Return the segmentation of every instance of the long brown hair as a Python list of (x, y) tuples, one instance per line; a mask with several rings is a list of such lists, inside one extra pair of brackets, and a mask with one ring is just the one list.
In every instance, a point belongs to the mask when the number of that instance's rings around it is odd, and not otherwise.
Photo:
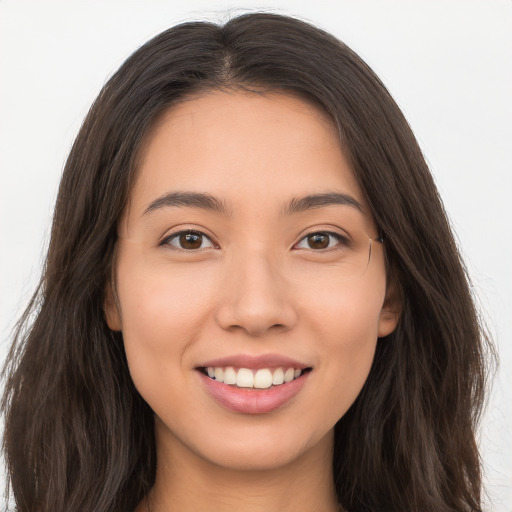
[(379, 340), (372, 370), (358, 399), (335, 427), (334, 478), (340, 503), (350, 511), (480, 511), (480, 463), (474, 434), (482, 404), (486, 373), (484, 355), (487, 344), (471, 295), (468, 279), (432, 178), (417, 143), (403, 115), (379, 79), (355, 53), (332, 36), (302, 21), (279, 15), (258, 13), (239, 16), (222, 26), (203, 22), (182, 24), (160, 34), (135, 52), (101, 90), (79, 133), (66, 164), (57, 199), (48, 255), (39, 287), (20, 322), (4, 372), (6, 387), (2, 405), (6, 420), (4, 448), (13, 496), (19, 512), (132, 511), (154, 484), (156, 458), (152, 411), (136, 391), (129, 375), (121, 334), (108, 330), (103, 311), (105, 289), (112, 272), (117, 222), (125, 205), (136, 170), (138, 151), (157, 117), (178, 101), (209, 89), (286, 90), (312, 101), (330, 115), (384, 240), (390, 280), (402, 300), (402, 315), (395, 333)]

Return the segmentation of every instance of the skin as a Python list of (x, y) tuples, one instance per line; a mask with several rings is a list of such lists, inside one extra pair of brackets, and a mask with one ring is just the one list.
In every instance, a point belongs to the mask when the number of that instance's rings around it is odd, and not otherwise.
[[(386, 275), (382, 245), (374, 242), (368, 267), (349, 280), (345, 274), (342, 254), (334, 238), (334, 249), (318, 250), (305, 247), (304, 235), (324, 230), (340, 233), (345, 224), (362, 228), (371, 239), (379, 236), (368, 208), (338, 141), (336, 130), (326, 116), (300, 98), (276, 93), (264, 95), (239, 92), (212, 92), (175, 105), (159, 121), (148, 138), (128, 205), (120, 223), (114, 290), (110, 290), (105, 312), (110, 328), (122, 331), (130, 370), (137, 389), (155, 412), (158, 462), (156, 482), (148, 501), (141, 503), (137, 511), (156, 510), (279, 511), (338, 510), (331, 469), (334, 425), (356, 399), (369, 373), (378, 338), (387, 335), (396, 327), (398, 308), (387, 299)], [(281, 408), (266, 414), (245, 414), (228, 410), (211, 397), (202, 384), (197, 366), (211, 359), (238, 354), (260, 355), (270, 353), (288, 356), (313, 367), (302, 390)], [(225, 206), (225, 213), (189, 206), (166, 206), (144, 213), (150, 203), (166, 193), (189, 191), (213, 195)], [(291, 199), (329, 192), (345, 193), (360, 203), (362, 211), (353, 206), (331, 205), (288, 214), (282, 212)], [(206, 233), (199, 250), (181, 249), (176, 238), (162, 245), (162, 240), (183, 228)]]

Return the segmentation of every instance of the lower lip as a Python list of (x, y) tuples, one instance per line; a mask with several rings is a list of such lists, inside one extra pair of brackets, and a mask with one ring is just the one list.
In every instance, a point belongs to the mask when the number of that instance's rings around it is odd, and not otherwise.
[(234, 387), (212, 379), (200, 372), (198, 372), (207, 391), (223, 406), (232, 411), (247, 414), (262, 414), (271, 412), (287, 404), (292, 398), (296, 396), (305, 384), (310, 372), (305, 373), (292, 381), (273, 387), (265, 389), (247, 389)]

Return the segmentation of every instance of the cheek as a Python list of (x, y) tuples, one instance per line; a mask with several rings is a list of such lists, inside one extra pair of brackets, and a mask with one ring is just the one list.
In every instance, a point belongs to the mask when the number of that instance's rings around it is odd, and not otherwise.
[(118, 275), (122, 276), (117, 283), (118, 298), (121, 306), (121, 316), (124, 344), (131, 375), (136, 387), (148, 402), (158, 388), (169, 389), (182, 372), (184, 363), (183, 355), (198, 336), (210, 307), (211, 299), (207, 287), (196, 287), (189, 273), (185, 274), (175, 269), (171, 272), (162, 267), (145, 264), (127, 258), (118, 262)]
[(315, 296), (309, 303), (310, 311), (310, 321), (309, 328), (311, 333), (316, 333), (316, 344), (319, 353), (323, 355), (317, 376), (323, 389), (327, 390), (326, 402), (332, 406), (323, 409), (333, 423), (342, 417), (358, 396), (368, 376), (373, 360), (378, 337), (379, 316), (385, 293), (385, 280), (378, 279), (368, 279), (354, 283), (336, 283), (332, 282), (324, 287), (324, 292)]
[(302, 309), (304, 318), (310, 317), (318, 330), (326, 332), (327, 338), (337, 340), (335, 345), (341, 348), (345, 346), (356, 348), (361, 340), (377, 338), (379, 319), (385, 295), (385, 279), (382, 273), (371, 272), (362, 279), (350, 281), (337, 281), (334, 273), (330, 275), (326, 275), (323, 279), (317, 278), (313, 293), (303, 290)]

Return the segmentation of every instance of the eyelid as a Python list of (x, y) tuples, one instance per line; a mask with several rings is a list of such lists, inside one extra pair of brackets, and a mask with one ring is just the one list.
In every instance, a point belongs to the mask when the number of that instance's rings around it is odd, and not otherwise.
[(214, 236), (205, 232), (204, 228), (190, 227), (185, 227), (181, 226), (178, 228), (173, 228), (171, 231), (166, 233), (158, 242), (158, 246), (163, 246), (172, 247), (173, 250), (192, 253), (193, 252), (198, 252), (203, 250), (210, 249), (210, 247), (202, 249), (190, 250), (181, 249), (176, 247), (171, 246), (168, 242), (172, 239), (182, 234), (187, 233), (191, 233), (198, 234), (204, 237), (210, 241), (213, 247), (211, 248), (219, 249), (220, 247), (216, 241)]
[[(173, 250), (192, 253), (212, 248), (220, 249), (220, 245), (216, 241), (215, 236), (209, 233), (209, 230), (203, 227), (182, 225), (171, 228), (158, 242), (157, 246), (165, 246), (172, 247)], [(291, 248), (300, 250), (303, 249), (319, 253), (323, 251), (335, 250), (335, 247), (324, 249), (316, 249), (297, 248), (296, 246), (307, 237), (316, 234), (325, 234), (333, 237), (341, 243), (345, 242), (347, 245), (352, 239), (351, 235), (345, 230), (337, 226), (314, 226), (308, 228), (301, 233), (296, 241)], [(183, 233), (196, 233), (204, 237), (210, 241), (213, 247), (208, 247), (203, 249), (187, 250), (171, 246), (168, 242)]]
[(325, 225), (314, 225), (306, 228), (300, 233), (292, 247), (296, 245), (301, 241), (308, 236), (319, 233), (328, 234), (340, 239), (349, 241), (353, 240), (353, 238), (349, 231), (337, 225), (323, 224)]
[[(341, 234), (334, 231), (324, 230), (319, 229), (317, 230), (313, 230), (303, 235), (292, 247), (292, 249), (299, 250), (304, 250), (319, 253), (335, 250), (337, 245), (347, 245), (349, 237)], [(319, 234), (326, 235), (333, 237), (338, 242), (335, 246), (322, 249), (316, 249), (304, 247), (296, 247), (301, 243), (308, 237), (315, 234)]]

